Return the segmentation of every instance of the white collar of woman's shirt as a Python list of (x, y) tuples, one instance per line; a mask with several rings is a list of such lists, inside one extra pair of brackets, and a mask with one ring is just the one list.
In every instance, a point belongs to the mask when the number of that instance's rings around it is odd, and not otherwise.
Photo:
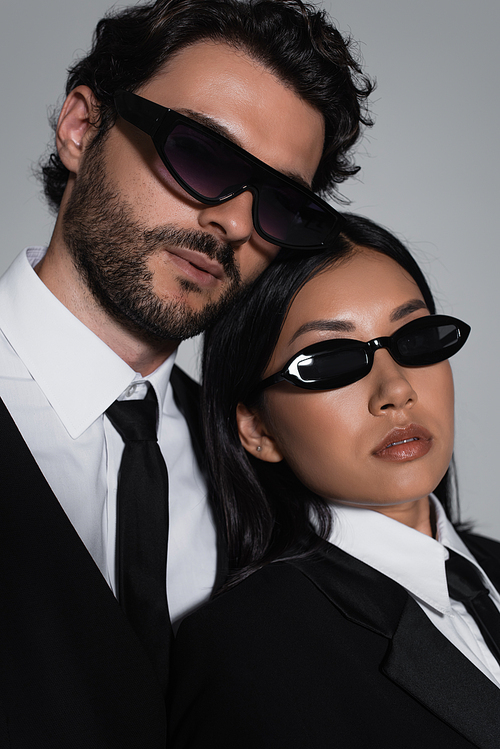
[(432, 538), (377, 511), (332, 502), (333, 529), (328, 541), (402, 585), (408, 592), (440, 613), (450, 613), (450, 605), (445, 568), (449, 548), (468, 559), (479, 569), (493, 598), (500, 602), (498, 593), (449, 521), (441, 504), (435, 496), (431, 495), (430, 499), (434, 506), (436, 518), (437, 539)]

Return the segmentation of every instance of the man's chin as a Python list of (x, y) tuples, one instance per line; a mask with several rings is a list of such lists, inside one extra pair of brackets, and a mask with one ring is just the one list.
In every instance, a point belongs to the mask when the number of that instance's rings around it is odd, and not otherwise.
[(233, 286), (215, 301), (209, 301), (204, 304), (199, 300), (190, 299), (162, 301), (156, 296), (150, 295), (149, 299), (138, 306), (130, 305), (125, 302), (119, 305), (108, 302), (107, 311), (112, 313), (118, 321), (136, 335), (156, 342), (181, 341), (198, 335), (211, 326), (222, 313), (232, 304), (241, 292), (241, 286)]

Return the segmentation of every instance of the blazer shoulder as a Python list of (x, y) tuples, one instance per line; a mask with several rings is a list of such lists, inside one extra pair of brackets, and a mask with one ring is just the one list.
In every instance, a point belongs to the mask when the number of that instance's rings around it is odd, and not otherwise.
[(182, 621), (179, 630), (180, 639), (188, 630), (207, 633), (208, 628), (218, 632), (220, 625), (225, 629), (231, 629), (238, 621), (243, 629), (252, 621), (260, 620), (264, 622), (273, 609), (283, 611), (288, 605), (295, 606), (298, 598), (302, 595), (317, 595), (315, 587), (303, 573), (287, 562), (278, 562), (266, 566), (250, 575), (232, 588), (216, 596)]
[(500, 563), (500, 542), (494, 539), (470, 532), (460, 532), (459, 534), (464, 542), (473, 553), (484, 554), (495, 557)]
[(466, 545), (498, 591), (500, 591), (500, 543), (492, 539), (468, 532), (461, 532), (459, 534)]

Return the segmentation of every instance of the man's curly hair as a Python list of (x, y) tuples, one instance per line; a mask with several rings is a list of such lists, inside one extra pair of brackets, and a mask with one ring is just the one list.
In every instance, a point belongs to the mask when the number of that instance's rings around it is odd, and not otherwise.
[[(344, 38), (328, 20), (324, 12), (298, 0), (158, 0), (106, 15), (97, 23), (90, 52), (69, 69), (66, 94), (82, 83), (91, 89), (98, 103), (97, 130), (92, 145), (98, 145), (117, 118), (113, 97), (117, 89), (135, 91), (151, 79), (174, 54), (198, 41), (209, 40), (224, 43), (244, 51), (267, 68), (302, 98), (322, 113), (325, 121), (325, 140), (323, 154), (313, 182), (313, 189), (324, 194), (331, 192), (335, 186), (360, 170), (353, 163), (350, 151), (360, 135), (360, 127), (372, 125), (367, 106), (367, 98), (374, 88), (372, 81), (363, 73), (359, 62), (351, 49), (353, 41)], [(68, 178), (68, 172), (55, 149), (39, 166), (45, 194), (52, 209), (58, 211)], [(54, 116), (51, 123), (54, 131), (57, 123)]]

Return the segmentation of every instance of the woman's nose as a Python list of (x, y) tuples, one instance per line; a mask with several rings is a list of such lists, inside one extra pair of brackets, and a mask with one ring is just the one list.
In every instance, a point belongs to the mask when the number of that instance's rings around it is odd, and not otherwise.
[(411, 384), (409, 374), (410, 370), (396, 363), (387, 350), (379, 350), (375, 352), (373, 368), (370, 374), (373, 385), (373, 390), (369, 402), (369, 410), (374, 415), (379, 415), (383, 412), (391, 409), (400, 410), (412, 408), (419, 398)]

